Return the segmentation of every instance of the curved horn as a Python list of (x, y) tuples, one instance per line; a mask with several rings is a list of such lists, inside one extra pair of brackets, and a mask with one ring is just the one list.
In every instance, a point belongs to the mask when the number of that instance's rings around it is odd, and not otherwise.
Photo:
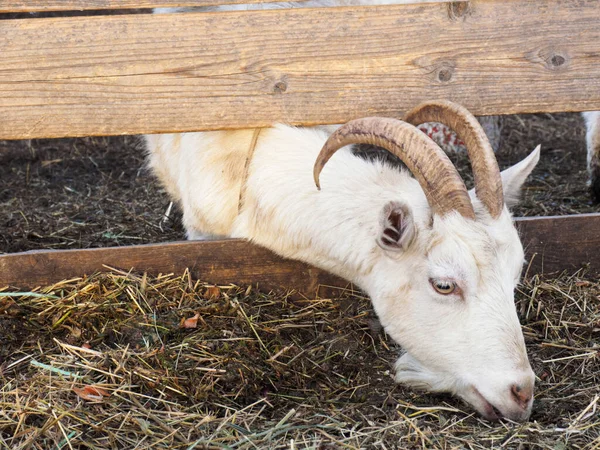
[(423, 189), (430, 206), (435, 213), (442, 216), (452, 211), (457, 211), (465, 218), (475, 219), (474, 210), (464, 183), (446, 154), (430, 139), (415, 127), (405, 122), (390, 118), (371, 117), (351, 121), (342, 126), (331, 135), (323, 147), (314, 165), (314, 178), (316, 185), (320, 189), (319, 175), (325, 164), (337, 150), (347, 145), (358, 143), (369, 144), (382, 147), (399, 157), (413, 174)]
[(449, 101), (435, 101), (422, 104), (411, 110), (404, 120), (416, 126), (426, 122), (437, 122), (442, 123), (453, 129), (465, 143), (471, 163), (474, 178), (477, 197), (481, 200), (493, 218), (497, 218), (502, 212), (504, 205), (503, 191), (500, 173), (494, 152), (484, 131), (477, 119), (465, 107)]

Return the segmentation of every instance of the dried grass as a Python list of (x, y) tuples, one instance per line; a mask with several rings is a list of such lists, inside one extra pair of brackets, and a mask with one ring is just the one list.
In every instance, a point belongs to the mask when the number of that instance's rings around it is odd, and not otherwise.
[[(2, 387), (0, 391), (0, 446), (13, 449), (216, 448), (248, 449), (419, 448), (600, 448), (598, 348), (600, 309), (598, 280), (578, 274), (545, 280), (536, 277), (519, 288), (518, 301), (532, 362), (539, 379), (532, 421), (524, 424), (484, 422), (457, 400), (447, 396), (423, 394), (395, 386), (390, 371), (399, 350), (378, 328), (367, 299), (353, 292), (338, 299), (315, 299), (260, 293), (232, 286), (211, 287), (191, 279), (189, 275), (157, 277), (114, 272), (64, 282), (18, 295), (6, 288), (0, 293), (0, 350)], [(197, 315), (197, 328), (184, 328), (184, 321)]]

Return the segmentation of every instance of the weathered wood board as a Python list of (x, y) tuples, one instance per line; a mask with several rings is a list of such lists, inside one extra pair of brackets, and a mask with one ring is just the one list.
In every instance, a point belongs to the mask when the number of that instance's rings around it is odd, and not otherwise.
[(0, 139), (129, 134), (267, 126), (279, 121), (307, 125), (342, 122), (367, 115), (403, 116), (407, 109), (426, 99), (445, 98), (461, 103), (477, 115), (600, 109), (600, 13), (597, 0), (530, 0), (526, 1), (474, 0), (469, 3), (435, 3), (360, 7), (151, 15), (134, 15), (6, 20), (0, 22)]
[[(25, 288), (54, 283), (66, 279), (103, 270), (108, 266), (124, 270), (146, 271), (152, 274), (165, 273), (182, 273), (188, 267), (195, 278), (214, 283), (225, 284), (254, 285), (264, 290), (279, 289), (292, 289), (311, 295), (318, 291), (321, 295), (336, 294), (332, 287), (347, 288), (349, 283), (325, 272), (296, 261), (286, 260), (265, 249), (241, 240), (181, 242), (126, 247), (57, 251), (34, 251), (0, 256), (0, 286), (9, 285)], [(528, 265), (528, 275), (578, 269), (587, 263), (591, 272), (600, 274), (600, 214), (557, 217), (540, 217), (517, 219), (517, 224), (527, 251)]]
[(219, 284), (255, 285), (264, 290), (285, 288), (313, 294), (322, 286), (326, 289), (318, 291), (332, 293), (328, 286), (345, 288), (349, 283), (325, 272), (296, 261), (286, 260), (261, 247), (250, 244), (242, 240), (225, 240), (219, 241), (176, 242), (160, 244), (79, 250), (49, 251), (33, 251), (0, 256), (0, 286), (13, 285), (22, 288), (50, 284), (61, 280), (105, 270), (109, 270), (105, 266), (126, 270), (132, 269), (153, 274), (166, 273), (182, 273), (187, 267), (195, 278)]
[(526, 253), (529, 264), (529, 275), (579, 269), (584, 265), (588, 265), (589, 273), (600, 274), (600, 213), (566, 216), (517, 218), (516, 222)]

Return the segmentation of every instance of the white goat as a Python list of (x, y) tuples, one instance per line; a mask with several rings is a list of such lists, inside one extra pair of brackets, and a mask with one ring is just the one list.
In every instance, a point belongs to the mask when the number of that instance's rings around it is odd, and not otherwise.
[[(528, 361), (524, 341), (514, 304), (514, 289), (519, 280), (524, 258), (523, 248), (503, 199), (514, 204), (524, 181), (539, 160), (539, 147), (521, 162), (500, 174), (492, 150), (479, 124), (464, 108), (442, 101), (416, 109), (406, 119), (412, 123), (441, 122), (456, 130), (466, 145), (473, 163), (477, 194), (468, 192), (446, 155), (422, 133), (410, 125), (387, 119), (353, 121), (331, 134), (336, 127), (297, 128), (281, 125), (266, 129), (156, 135), (144, 136), (151, 166), (171, 196), (180, 204), (188, 239), (201, 239), (210, 236), (228, 236), (248, 239), (288, 258), (301, 260), (348, 279), (367, 292), (386, 332), (407, 351), (396, 363), (396, 381), (432, 391), (448, 391), (464, 399), (488, 419), (527, 420), (533, 403), (534, 376)], [(355, 156), (349, 148), (335, 154), (322, 173), (323, 190), (316, 190), (312, 176), (314, 164), (316, 179), (328, 158), (340, 145), (361, 142), (382, 146), (401, 157), (413, 174), (377, 161), (368, 161)], [(386, 3), (412, 3), (416, 1), (315, 0), (301, 3), (291, 2), (274, 6), (313, 6)], [(266, 5), (232, 6), (217, 9), (255, 9)]]
[[(406, 118), (411, 123), (438, 121), (454, 128), (466, 144), (473, 164), (477, 193), (468, 194), (460, 177), (441, 149), (413, 126), (393, 119), (372, 119), (349, 122), (331, 135), (324, 129), (277, 126), (266, 129), (156, 135), (145, 136), (151, 166), (183, 211), (183, 219), (189, 238), (196, 239), (208, 234), (244, 238), (268, 248), (285, 257), (302, 260), (350, 280), (368, 293), (386, 332), (407, 351), (396, 363), (396, 381), (434, 391), (448, 391), (463, 398), (487, 418), (527, 419), (532, 406), (534, 382), (514, 304), (514, 289), (520, 276), (524, 258), (523, 248), (502, 197), (511, 203), (517, 198), (520, 187), (539, 159), (539, 147), (523, 161), (499, 174), (493, 152), (477, 120), (461, 107), (444, 101), (421, 106)], [(341, 145), (360, 142), (382, 146), (400, 156), (415, 176), (381, 162), (359, 159), (348, 149), (336, 153), (321, 173), (322, 191), (316, 190), (312, 176), (314, 164), (316, 179), (328, 158)]]

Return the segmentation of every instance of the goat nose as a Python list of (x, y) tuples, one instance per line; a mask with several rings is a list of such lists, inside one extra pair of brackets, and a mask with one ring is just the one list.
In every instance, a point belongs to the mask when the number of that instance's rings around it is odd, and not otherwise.
[(514, 400), (521, 408), (526, 409), (533, 396), (533, 391), (534, 389), (533, 384), (527, 384), (525, 385), (516, 383), (511, 386), (511, 392)]

